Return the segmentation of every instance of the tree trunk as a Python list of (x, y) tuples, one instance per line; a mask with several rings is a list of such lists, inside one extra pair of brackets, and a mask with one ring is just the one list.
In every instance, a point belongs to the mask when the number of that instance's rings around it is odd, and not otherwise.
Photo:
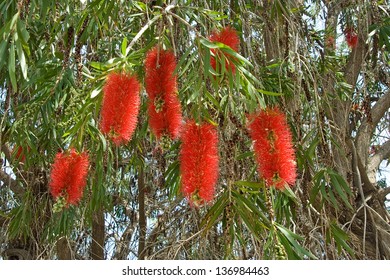
[(104, 213), (103, 208), (99, 208), (93, 215), (92, 226), (92, 240), (91, 253), (92, 259), (97, 260), (103, 260), (104, 258), (104, 252), (105, 234)]
[(138, 195), (139, 211), (139, 232), (140, 236), (139, 238), (138, 255), (138, 259), (142, 260), (145, 259), (146, 231), (146, 223), (145, 202), (145, 189), (144, 174), (143, 167), (140, 167), (140, 169), (138, 179), (138, 185), (139, 191)]

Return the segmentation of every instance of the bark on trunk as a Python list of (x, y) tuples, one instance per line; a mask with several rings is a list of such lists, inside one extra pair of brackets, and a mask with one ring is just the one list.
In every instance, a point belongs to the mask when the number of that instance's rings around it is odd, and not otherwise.
[(92, 227), (92, 238), (91, 253), (92, 259), (97, 260), (103, 260), (104, 258), (104, 251), (105, 235), (104, 212), (102, 208), (100, 208), (93, 214)]
[(139, 191), (138, 195), (139, 211), (139, 229), (140, 233), (138, 251), (138, 259), (142, 260), (145, 259), (146, 228), (146, 224), (145, 203), (145, 189), (144, 174), (143, 167), (141, 167), (139, 172), (138, 181), (138, 185)]

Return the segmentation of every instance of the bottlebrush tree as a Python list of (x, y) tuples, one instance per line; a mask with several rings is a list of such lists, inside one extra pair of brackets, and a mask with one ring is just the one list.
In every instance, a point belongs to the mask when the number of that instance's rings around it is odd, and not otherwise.
[(33, 1), (4, 0), (0, 6), (0, 145), (1, 149), (0, 196), (0, 259), (360, 259), (390, 259), (388, 201), (389, 187), (383, 172), (390, 154), (388, 123), (390, 102), (388, 57), (390, 47), (388, 27), (390, 21), (384, 1), (361, 1), (343, 6), (336, 1), (245, 1), (245, 5), (232, 1), (148, 1), (80, 1), (59, 1), (40, 6)]

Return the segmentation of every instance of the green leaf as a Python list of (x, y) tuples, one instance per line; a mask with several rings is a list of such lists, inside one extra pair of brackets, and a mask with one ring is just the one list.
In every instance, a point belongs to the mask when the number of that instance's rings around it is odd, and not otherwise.
[(102, 86), (100, 86), (98, 87), (93, 90), (92, 91), (90, 95), (91, 100), (92, 99), (99, 95), (102, 90)]
[(295, 202), (293, 203), (298, 203), (299, 201), (298, 197), (295, 194), (289, 186), (286, 186), (282, 192), (288, 197), (292, 199)]
[(209, 49), (214, 49), (219, 48), (218, 45), (203, 38), (200, 38), (200, 43), (205, 46)]
[(20, 13), (19, 10), (13, 17), (10, 23), (10, 26), (8, 32), (12, 31), (15, 27), (15, 25), (19, 17)]
[(324, 177), (325, 170), (320, 170), (313, 178), (314, 185), (310, 193), (310, 203), (313, 204), (321, 188), (325, 186), (322, 183), (322, 181)]
[(26, 79), (27, 79), (27, 67), (25, 55), (22, 46), (22, 44), (17, 35), (15, 33), (15, 41), (14, 41), (16, 46), (16, 50), (18, 55), (20, 65), (22, 72), (23, 78)]
[(12, 43), (10, 47), (9, 59), (8, 64), (9, 75), (14, 92), (15, 91), (17, 91), (17, 86), (15, 70), (15, 47), (13, 43)]
[(182, 75), (187, 74), (187, 71), (190, 66), (194, 65), (194, 61), (198, 55), (190, 46), (187, 51), (182, 55), (176, 67), (175, 71), (179, 76), (180, 77)]
[(240, 217), (244, 222), (246, 226), (252, 233), (254, 237), (260, 241), (261, 239), (261, 234), (263, 230), (267, 230), (269, 229), (263, 225), (265, 224), (259, 224), (258, 221), (257, 217), (251, 212), (249, 210), (242, 202), (239, 202), (233, 205), (233, 209), (238, 213)]
[(330, 201), (337, 210), (339, 209), (338, 203), (331, 188), (330, 187), (328, 191), (329, 197), (329, 199)]
[(348, 234), (341, 229), (335, 222), (332, 222), (330, 226), (330, 230), (333, 236), (338, 247), (339, 252), (340, 254), (341, 248), (344, 248), (347, 252), (353, 256), (354, 256), (354, 252), (347, 242), (349, 239), (349, 238)]
[(258, 89), (259, 92), (266, 95), (273, 96), (281, 96), (284, 94), (282, 93), (278, 93), (264, 90), (260, 89)]
[(332, 185), (335, 189), (338, 194), (341, 198), (347, 207), (353, 210), (353, 208), (349, 201), (348, 200), (347, 196), (346, 196), (345, 192), (340, 185), (339, 182), (334, 174), (330, 174), (331, 181)]
[(236, 68), (240, 71), (250, 80), (260, 85), (261, 85), (260, 79), (259, 81), (252, 73), (251, 73), (246, 69), (240, 65), (236, 65)]
[(205, 96), (209, 99), (218, 110), (222, 110), (219, 103), (210, 92), (206, 90), (205, 92)]
[(235, 197), (236, 202), (244, 206), (253, 213), (254, 213), (256, 217), (258, 217), (259, 220), (263, 227), (268, 229), (271, 228), (271, 223), (268, 218), (267, 218), (253, 202), (244, 196), (236, 192), (232, 192), (234, 198)]
[(124, 38), (121, 45), (121, 52), (124, 57), (127, 55), (126, 50), (128, 42), (127, 37), (124, 37)]
[(205, 227), (206, 228), (206, 232), (212, 227), (220, 216), (222, 212), (225, 208), (227, 204), (228, 200), (228, 192), (224, 192), (209, 210), (204, 217), (200, 224), (201, 228)]
[(30, 37), (30, 36), (23, 21), (22, 20), (18, 20), (17, 25), (17, 33), (24, 47), (28, 48), (28, 47), (27, 43)]
[(108, 70), (109, 68), (108, 66), (104, 64), (105, 63), (91, 61), (90, 64), (91, 67), (97, 70), (104, 71)]
[(294, 233), (288, 229), (279, 224), (275, 223), (275, 225), (277, 228), (288, 240), (298, 252), (302, 257), (305, 256), (306, 256), (313, 259), (317, 259), (317, 257), (315, 256), (310, 252), (304, 248), (299, 244), (298, 244), (297, 240), (301, 240), (300, 241), (304, 240), (304, 238)]
[[(251, 67), (253, 67), (252, 63), (248, 60), (233, 50), (228, 46), (221, 43), (217, 43), (219, 46), (220, 44), (220, 49), (223, 50), (224, 53), (226, 53), (242, 62), (247, 65)], [(236, 60), (232, 60), (234, 64), (236, 64), (235, 61)]]
[(264, 184), (259, 182), (240, 181), (236, 181), (235, 184), (235, 185), (242, 186), (247, 186), (254, 189), (262, 189), (264, 186)]
[(335, 177), (338, 182), (342, 187), (347, 194), (351, 196), (353, 195), (351, 190), (350, 188), (343, 177), (339, 174), (335, 172), (333, 175)]
[(204, 72), (208, 77), (210, 74), (210, 68), (211, 70), (210, 63), (210, 51), (211, 50), (207, 49), (204, 52)]
[(238, 160), (240, 160), (248, 158), (253, 158), (254, 156), (254, 152), (252, 151), (248, 151), (250, 152), (245, 152), (240, 154), (235, 158)]
[(1, 41), (0, 46), (0, 70), (2, 69), (3, 65), (5, 62), (7, 52), (7, 48), (8, 42), (6, 40), (2, 40), (4, 41)]

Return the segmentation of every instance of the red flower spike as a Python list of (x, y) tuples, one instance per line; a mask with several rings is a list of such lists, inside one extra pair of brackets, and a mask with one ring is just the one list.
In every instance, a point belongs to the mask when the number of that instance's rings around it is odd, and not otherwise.
[(14, 155), (14, 159), (19, 162), (24, 163), (25, 163), (26, 159), (26, 154), (31, 150), (30, 147), (27, 147), (27, 153), (26, 153), (25, 149), (21, 146), (17, 146), (13, 149), (12, 154)]
[(62, 196), (65, 198), (67, 205), (71, 204), (76, 205), (81, 198), (86, 184), (89, 162), (89, 157), (87, 153), (77, 153), (74, 148), (67, 152), (63, 152), (57, 153), (52, 167), (49, 186), (52, 196), (57, 199)]
[(112, 73), (107, 76), (107, 79), (103, 89), (104, 95), (101, 113), (100, 130), (105, 134), (118, 146), (127, 143), (131, 138), (136, 128), (137, 120), (140, 104), (140, 98), (139, 94), (140, 88), (140, 84), (135, 76), (125, 73)]
[(358, 37), (355, 31), (352, 27), (347, 27), (344, 32), (346, 40), (347, 43), (350, 48), (355, 48), (357, 45), (358, 41)]
[(161, 49), (154, 47), (146, 54), (145, 65), (146, 76), (145, 77), (145, 88), (149, 98), (153, 99), (161, 95), (169, 93), (177, 93), (177, 76), (173, 74), (176, 67), (176, 59), (173, 52)]
[(169, 94), (165, 95), (165, 102), (166, 106), (164, 106), (165, 110), (164, 112), (165, 112), (166, 125), (168, 133), (172, 139), (175, 139), (179, 137), (182, 120), (182, 116), (181, 105), (179, 100), (177, 94)]
[(263, 178), (268, 186), (273, 186), (278, 189), (283, 189), (286, 184), (293, 185), (296, 179), (296, 170), (295, 155), (292, 142), (292, 137), (284, 114), (277, 108), (267, 109), (249, 117), (250, 122), (249, 127), (249, 131), (254, 144), (254, 148), (258, 165), (258, 171), (261, 178)]
[[(228, 46), (237, 52), (239, 47), (240, 41), (239, 37), (236, 30), (229, 26), (224, 28), (219, 32), (213, 32), (209, 38), (211, 42), (220, 42)], [(235, 67), (229, 60), (229, 56), (230, 55), (226, 54), (225, 55), (227, 59), (225, 62), (225, 66), (226, 70), (231, 70), (234, 74), (235, 72)], [(215, 71), (216, 69), (216, 60), (214, 56), (212, 56), (210, 60), (211, 66), (212, 66)], [(219, 50), (211, 49), (212, 53), (216, 56), (220, 55)]]
[(182, 193), (196, 206), (212, 200), (214, 196), (216, 182), (217, 184), (219, 169), (218, 140), (217, 131), (211, 124), (204, 124), (198, 125), (193, 121), (188, 121), (184, 126), (181, 138), (182, 138), (182, 144), (180, 154), (180, 169), (182, 180)]
[(179, 99), (177, 95), (177, 76), (173, 74), (176, 67), (176, 59), (174, 55), (171, 51), (166, 51), (155, 47), (147, 53), (145, 61), (145, 69), (146, 73), (145, 80), (145, 86), (149, 99), (148, 105), (149, 125), (157, 138), (160, 138), (163, 134), (167, 134), (173, 139), (178, 137), (182, 119), (181, 107)]
[(326, 39), (325, 44), (326, 48), (333, 49), (337, 48), (336, 47), (336, 43), (335, 40), (333, 36), (328, 36)]

